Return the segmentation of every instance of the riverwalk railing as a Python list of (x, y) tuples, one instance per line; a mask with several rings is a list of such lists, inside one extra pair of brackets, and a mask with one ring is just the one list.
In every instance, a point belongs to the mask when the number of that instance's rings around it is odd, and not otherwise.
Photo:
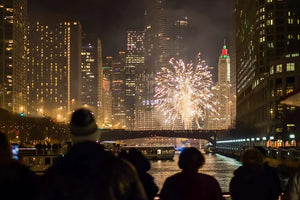
[[(263, 150), (264, 148), (266, 158), (267, 158), (270, 165), (275, 166), (279, 165), (283, 165), (291, 167), (298, 168), (300, 167), (300, 149), (292, 148), (270, 148), (262, 147)], [(238, 159), (240, 159), (243, 152), (244, 151), (251, 147), (242, 147), (236, 148), (238, 147), (220, 146), (216, 146), (218, 147), (214, 149), (214, 152), (219, 153), (226, 156)]]

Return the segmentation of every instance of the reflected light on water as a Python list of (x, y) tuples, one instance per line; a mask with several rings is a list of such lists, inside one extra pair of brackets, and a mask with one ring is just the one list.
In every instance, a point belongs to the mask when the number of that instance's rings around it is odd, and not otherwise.
[[(217, 154), (205, 154), (205, 163), (203, 167), (198, 171), (201, 173), (207, 174), (215, 177), (218, 181), (220, 185), (223, 192), (229, 192), (229, 184), (231, 179), (233, 176), (234, 169), (235, 170), (242, 164), (234, 159), (230, 158)], [(176, 154), (173, 161), (151, 161), (151, 168), (149, 172), (154, 178), (154, 180), (158, 187), (161, 189), (166, 178), (177, 173), (181, 171), (178, 166), (178, 160), (180, 155)]]

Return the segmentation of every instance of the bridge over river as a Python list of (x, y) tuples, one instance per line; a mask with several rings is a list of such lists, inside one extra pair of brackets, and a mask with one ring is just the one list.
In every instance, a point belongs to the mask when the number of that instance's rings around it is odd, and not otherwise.
[(184, 138), (199, 139), (203, 139), (207, 140), (213, 144), (214, 145), (216, 145), (216, 138), (218, 134), (226, 133), (227, 130), (157, 130), (135, 131), (131, 131), (120, 129), (104, 129), (100, 131), (101, 139), (101, 141), (119, 140), (130, 139), (142, 138), (159, 137)]

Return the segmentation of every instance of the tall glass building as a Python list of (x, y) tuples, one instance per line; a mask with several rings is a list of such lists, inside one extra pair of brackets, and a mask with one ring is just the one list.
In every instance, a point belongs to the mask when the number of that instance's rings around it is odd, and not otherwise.
[(26, 103), (26, 67), (27, 63), (26, 58), (26, 50), (28, 24), (27, 19), (27, 0), (0, 0), (0, 58), (0, 107), (9, 111), (22, 113), (27, 112)]
[(237, 126), (241, 134), (256, 136), (272, 136), (279, 140), (287, 140), (290, 134), (294, 134), (300, 132), (299, 121), (295, 115), (299, 110), (293, 106), (288, 106), (280, 104), (282, 99), (300, 89), (300, 59), (299, 55), (300, 51), (300, 9), (298, 0), (236, 0), (235, 18), (236, 32), (236, 74), (237, 78), (236, 82), (237, 86)]
[(71, 111), (76, 107), (81, 105), (81, 24), (77, 21), (65, 21), (52, 25), (46, 23), (38, 22), (30, 26), (29, 49), (28, 54), (29, 64), (27, 72), (28, 76), (28, 83), (27, 87), (29, 96), (28, 109), (31, 114), (45, 115), (57, 118), (60, 120), (67, 120)]

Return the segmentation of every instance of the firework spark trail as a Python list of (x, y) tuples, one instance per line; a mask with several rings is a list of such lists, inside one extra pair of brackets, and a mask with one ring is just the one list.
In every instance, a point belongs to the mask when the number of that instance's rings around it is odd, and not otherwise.
[(216, 108), (218, 103), (214, 97), (213, 93), (211, 91), (212, 83), (212, 76), (204, 60), (201, 60), (199, 55), (198, 64), (194, 67), (192, 62), (186, 65), (181, 59), (177, 61), (173, 58), (169, 61), (172, 67), (168, 68), (164, 67), (156, 74), (156, 80), (155, 97), (159, 100), (158, 109), (167, 117), (167, 121), (173, 122), (177, 119), (181, 119), (186, 127), (194, 121), (199, 128), (199, 120), (203, 121), (208, 112), (218, 115), (217, 109)]

